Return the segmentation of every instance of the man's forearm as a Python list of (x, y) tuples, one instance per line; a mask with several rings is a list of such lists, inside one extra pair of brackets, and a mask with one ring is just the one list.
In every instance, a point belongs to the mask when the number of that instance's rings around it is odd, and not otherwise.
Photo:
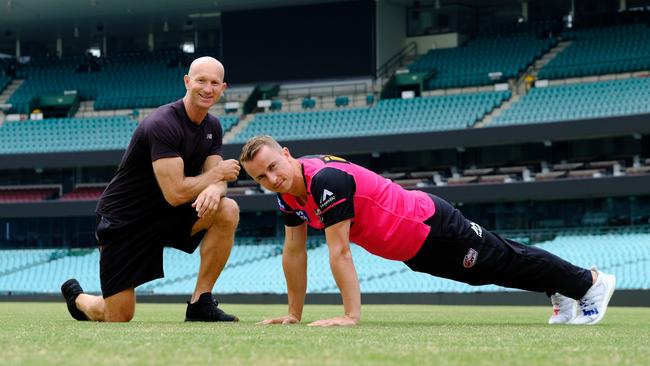
[(289, 314), (294, 316), (299, 320), (301, 319), (306, 292), (307, 282), (307, 261), (306, 252), (302, 252), (294, 254), (288, 253), (286, 250), (283, 256), (283, 268), (287, 284), (288, 296), (288, 310)]
[(344, 306), (345, 315), (359, 321), (361, 309), (360, 290), (359, 284), (351, 254), (349, 250), (340, 252), (330, 253), (330, 265), (332, 273), (341, 293)]
[(189, 202), (193, 200), (207, 187), (212, 184), (218, 185), (222, 190), (221, 196), (225, 195), (227, 184), (223, 179), (222, 175), (215, 171), (208, 171), (198, 176), (192, 177), (184, 177), (181, 183), (177, 188), (175, 195), (176, 201), (180, 204)]

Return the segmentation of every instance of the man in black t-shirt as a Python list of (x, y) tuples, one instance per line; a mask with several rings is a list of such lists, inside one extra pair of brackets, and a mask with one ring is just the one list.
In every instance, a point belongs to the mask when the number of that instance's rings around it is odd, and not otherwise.
[(181, 100), (159, 107), (139, 124), (133, 135), (116, 174), (102, 195), (97, 206), (97, 236), (100, 252), (100, 276), (102, 296), (93, 296), (84, 293), (76, 279), (65, 281), (61, 288), (71, 315), (78, 320), (115, 321), (131, 321), (135, 310), (135, 287), (163, 276), (163, 247), (169, 246), (191, 253), (200, 245), (201, 259), (196, 286), (186, 311), (186, 321), (237, 321), (237, 317), (227, 314), (218, 308), (211, 291), (230, 254), (239, 217), (239, 211), (236, 202), (225, 197), (227, 181), (235, 180), (241, 168), (236, 160), (223, 160), (221, 154), (223, 131), (218, 119), (208, 113), (209, 108), (218, 101), (226, 88), (223, 65), (212, 57), (200, 57), (193, 62), (184, 78), (186, 93)]

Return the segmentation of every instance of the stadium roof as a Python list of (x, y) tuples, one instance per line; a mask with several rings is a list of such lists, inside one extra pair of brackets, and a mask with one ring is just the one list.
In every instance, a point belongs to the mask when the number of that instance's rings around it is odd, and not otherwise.
[[(218, 20), (220, 12), (227, 11), (334, 2), (341, 2), (350, 0), (163, 0), (47, 0), (0, 0), (0, 36), (11, 37), (17, 35), (22, 39), (48, 36), (54, 38), (60, 34), (64, 37), (71, 36), (75, 27), (82, 33), (96, 31), (98, 27), (106, 28), (107, 33), (118, 34), (128, 29), (131, 33), (136, 26), (145, 31), (162, 31), (165, 20), (170, 28), (181, 28), (190, 18), (195, 25), (210, 22), (214, 25)], [(44, 29), (53, 31), (44, 33)]]

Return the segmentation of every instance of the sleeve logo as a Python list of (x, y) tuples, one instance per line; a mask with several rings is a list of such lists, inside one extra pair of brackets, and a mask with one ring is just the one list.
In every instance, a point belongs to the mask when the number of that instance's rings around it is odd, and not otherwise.
[(323, 192), (319, 205), (321, 209), (325, 208), (333, 202), (336, 198), (334, 194), (330, 191), (324, 188)]

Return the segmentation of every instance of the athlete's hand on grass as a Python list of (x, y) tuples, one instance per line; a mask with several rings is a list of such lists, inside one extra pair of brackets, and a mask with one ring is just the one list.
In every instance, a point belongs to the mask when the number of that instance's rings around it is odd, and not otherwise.
[(287, 315), (281, 317), (269, 319), (264, 320), (257, 323), (259, 325), (281, 324), (295, 324), (300, 322), (300, 320), (296, 317), (292, 315)]
[(317, 326), (321, 327), (338, 326), (353, 326), (358, 323), (358, 319), (351, 317), (346, 315), (346, 316), (337, 317), (326, 319), (319, 320), (308, 324), (307, 326)]
[(223, 194), (223, 189), (217, 185), (212, 184), (205, 188), (199, 195), (196, 200), (192, 203), (192, 207), (196, 209), (198, 218), (211, 217), (217, 213), (218, 208), (221, 198)]
[(229, 160), (224, 160), (220, 162), (216, 165), (215, 169), (218, 169), (221, 175), (223, 180), (228, 181), (232, 181), (236, 180), (239, 174), (241, 168), (238, 161), (234, 159), (227, 159)]

